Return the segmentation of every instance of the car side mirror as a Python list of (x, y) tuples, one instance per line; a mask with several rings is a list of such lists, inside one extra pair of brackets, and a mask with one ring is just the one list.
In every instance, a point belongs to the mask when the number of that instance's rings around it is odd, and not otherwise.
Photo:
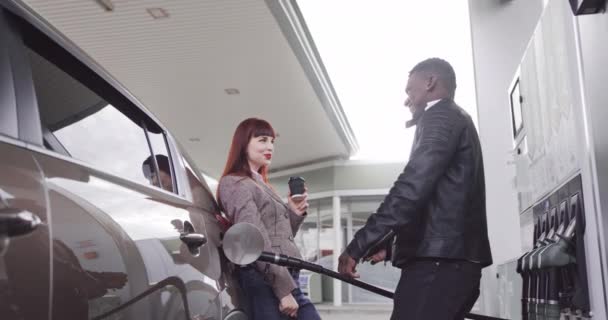
[(254, 225), (249, 223), (237, 223), (228, 230), (223, 237), (222, 246), (225, 256), (232, 262), (239, 265), (246, 265), (255, 262), (260, 256), (264, 248), (264, 240), (262, 235), (258, 228)]

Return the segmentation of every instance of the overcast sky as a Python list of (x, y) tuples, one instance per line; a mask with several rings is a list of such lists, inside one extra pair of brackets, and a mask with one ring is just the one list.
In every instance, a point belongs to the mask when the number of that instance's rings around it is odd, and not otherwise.
[(358, 159), (389, 161), (407, 160), (414, 131), (405, 129), (405, 121), (411, 118), (408, 110), (402, 105), (405, 98), (404, 90), (409, 70), (418, 62), (430, 57), (440, 57), (450, 61), (456, 72), (458, 86), (456, 100), (477, 122), (475, 98), (472, 55), (467, 1), (442, 0), (434, 1), (377, 0), (298, 0), (298, 3), (343, 107), (360, 145), (360, 152), (353, 158)]

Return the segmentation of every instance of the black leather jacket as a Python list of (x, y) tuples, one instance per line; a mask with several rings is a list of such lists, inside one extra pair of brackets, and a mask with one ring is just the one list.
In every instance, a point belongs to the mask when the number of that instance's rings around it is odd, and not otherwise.
[(444, 99), (423, 113), (418, 120), (412, 151), (409, 161), (375, 214), (371, 215), (364, 227), (357, 232), (345, 251), (356, 260), (372, 254), (385, 244), (392, 240), (392, 260), (394, 266), (401, 267), (410, 260), (422, 257), (460, 259), (478, 262), (484, 266), (493, 264), (487, 232), (484, 173), (481, 148), (477, 132), (470, 116), (450, 99)]

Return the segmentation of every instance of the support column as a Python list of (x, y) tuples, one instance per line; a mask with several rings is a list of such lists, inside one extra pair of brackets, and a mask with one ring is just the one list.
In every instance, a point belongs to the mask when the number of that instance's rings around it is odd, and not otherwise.
[[(348, 201), (347, 205), (346, 222), (347, 226), (346, 227), (346, 240), (345, 247), (353, 238), (353, 214), (351, 208), (351, 201)], [(352, 303), (353, 301), (353, 296), (352, 291), (353, 287), (350, 285), (348, 285), (348, 303)]]
[[(337, 270), (338, 266), (338, 258), (342, 251), (341, 219), (341, 200), (339, 196), (333, 196), (332, 202), (333, 214), (334, 243), (333, 256), (333, 262), (334, 270), (338, 271)], [(342, 306), (342, 281), (333, 278), (333, 298), (334, 306)]]
[(316, 208), (317, 220), (316, 218), (317, 224), (317, 239), (316, 243), (317, 247), (316, 246), (317, 258), (316, 263), (318, 264), (320, 263), (321, 255), (321, 248), (320, 244), (321, 240), (321, 234), (323, 226), (322, 227), (321, 214), (321, 201), (317, 199), (317, 204)]
[(354, 236), (353, 231), (353, 216), (351, 211), (350, 210), (350, 205), (349, 208), (347, 210), (347, 214), (346, 219), (347, 217), (346, 236), (346, 240), (348, 244), (352, 240)]

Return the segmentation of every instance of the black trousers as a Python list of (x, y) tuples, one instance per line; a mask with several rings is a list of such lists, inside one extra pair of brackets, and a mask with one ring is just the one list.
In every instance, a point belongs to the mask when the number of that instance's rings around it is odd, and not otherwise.
[(391, 320), (459, 320), (464, 319), (464, 315), (470, 311), (478, 298), (481, 274), (481, 268), (479, 264), (468, 261), (426, 258), (410, 262), (403, 268), (401, 277), (394, 296), (394, 307)]

